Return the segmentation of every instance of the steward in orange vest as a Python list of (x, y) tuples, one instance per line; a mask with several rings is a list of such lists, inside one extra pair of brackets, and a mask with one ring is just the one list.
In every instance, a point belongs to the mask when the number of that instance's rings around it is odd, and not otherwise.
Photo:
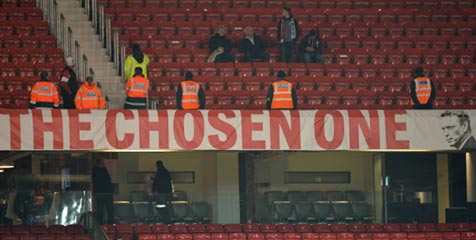
[(411, 102), (413, 106), (413, 109), (433, 109), (433, 102), (436, 96), (436, 91), (433, 82), (429, 78), (425, 77), (424, 73), (423, 68), (419, 67), (414, 70), (413, 75), (414, 79), (411, 81), (410, 86)]
[(126, 87), (125, 91), (127, 95), (126, 101), (124, 107), (126, 109), (147, 109), (147, 101), (149, 85), (149, 81), (142, 73), (142, 67), (136, 67), (134, 77), (127, 80)]
[(76, 109), (102, 109), (106, 108), (106, 102), (101, 90), (97, 86), (93, 81), (93, 78), (90, 76), (88, 76), (85, 83), (81, 87), (78, 91), (75, 97), (75, 103)]
[(267, 109), (297, 109), (297, 98), (295, 90), (293, 84), (285, 80), (286, 75), (283, 71), (279, 71), (277, 75), (278, 81), (271, 84), (268, 92), (267, 99)]
[(60, 100), (58, 92), (56, 86), (52, 83), (48, 81), (48, 75), (45, 71), (40, 74), (40, 81), (36, 83), (31, 90), (29, 108), (58, 108)]
[(176, 95), (177, 109), (205, 109), (205, 96), (203, 90), (197, 82), (193, 81), (193, 75), (191, 72), (187, 72), (185, 77), (185, 81), (182, 81), (178, 86)]

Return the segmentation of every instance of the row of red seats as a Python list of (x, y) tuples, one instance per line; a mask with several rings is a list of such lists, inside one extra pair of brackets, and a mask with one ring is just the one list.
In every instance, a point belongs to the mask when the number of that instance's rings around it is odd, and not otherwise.
[(16, 62), (18, 63), (12, 62), (3, 62), (0, 71), (0, 76), (4, 78), (7, 77), (11, 77), (15, 76), (26, 77), (39, 76), (39, 73), (45, 71), (52, 75), (57, 75), (61, 73), (64, 67), (64, 63), (59, 64), (58, 62)]
[(1, 224), (0, 227), (0, 234), (9, 234), (7, 233), (20, 234), (64, 234), (66, 233), (71, 234), (84, 234), (85, 230), (83, 226), (78, 224), (68, 225), (48, 225), (50, 226), (40, 224), (36, 225), (5, 225)]
[[(320, 23), (330, 23), (334, 24), (347, 22), (348, 23), (403, 23), (407, 22), (422, 23), (441, 23), (459, 21), (473, 22), (476, 18), (476, 9), (470, 9), (447, 11), (400, 9), (399, 8), (381, 10), (367, 9), (362, 10), (328, 9), (323, 11), (319, 9), (297, 9), (293, 11), (293, 15), (300, 23), (312, 21), (316, 21)], [(177, 8), (148, 8), (124, 8), (106, 9), (105, 13), (115, 21), (210, 21), (214, 20), (253, 21), (261, 20), (276, 21), (280, 19), (281, 8), (274, 9), (264, 8), (259, 15), (247, 8), (240, 7), (227, 9), (199, 9)]]
[(36, 0), (1, 0), (0, 2), (0, 6), (5, 7), (32, 7), (36, 6)]
[(351, 224), (222, 224), (176, 224), (170, 225), (160, 224), (150, 225), (142, 224), (132, 225), (128, 224), (106, 225), (100, 225), (105, 233), (234, 233), (238, 232), (251, 233), (304, 233), (308, 232), (323, 233), (349, 232), (356, 233), (378, 233), (403, 232), (407, 233), (416, 232), (467, 232), (476, 231), (476, 223), (440, 223), (436, 224), (430, 223), (389, 223), (385, 224), (375, 223), (364, 224), (356, 223)]
[(5, 240), (91, 240), (93, 239), (90, 235), (84, 234), (0, 234), (0, 239)]
[(31, 21), (41, 21), (43, 17), (42, 11), (39, 8), (35, 7), (21, 6), (23, 7), (0, 7), (0, 21), (8, 20)]
[(338, 1), (319, 1), (303, 0), (305, 1), (287, 0), (283, 1), (279, 0), (221, 0), (182, 0), (178, 1), (170, 0), (153, 1), (135, 0), (122, 0), (116, 1), (108, 0), (104, 1), (106, 8), (127, 7), (170, 7), (193, 8), (224, 8), (239, 7), (262, 8), (266, 7), (270, 8), (274, 7), (279, 8), (283, 6), (288, 6), (294, 8), (321, 8), (325, 9), (332, 8), (362, 9), (371, 8), (390, 8), (395, 7), (428, 9), (426, 8), (439, 9), (453, 9), (474, 7), (474, 1), (460, 1), (456, 2), (452, 1), (440, 1), (436, 0), (430, 1), (391, 1), (385, 0), (363, 1), (340, 0)]
[[(174, 240), (178, 239), (183, 240), (259, 240), (316, 240), (320, 239), (331, 240), (476, 240), (476, 232), (466, 232), (464, 233), (409, 233), (360, 233), (356, 234), (352, 233), (276, 233), (247, 233), (232, 233), (228, 234), (218, 233), (210, 234), (206, 233), (188, 234), (139, 234), (137, 237), (138, 240)], [(128, 239), (126, 235), (120, 235), (122, 239)]]
[[(176, 77), (183, 76), (186, 71), (190, 71), (196, 75), (229, 77), (236, 76), (246, 77), (251, 76), (273, 76), (280, 70), (284, 70), (292, 76), (303, 76), (320, 77), (325, 76), (330, 78), (347, 77), (352, 82), (352, 78), (361, 76), (366, 77), (379, 77), (384, 79), (398, 77), (402, 79), (410, 79), (413, 69), (420, 64), (411, 65), (407, 64), (384, 64), (377, 66), (373, 64), (363, 64), (359, 65), (355, 64), (320, 64), (306, 65), (297, 63), (289, 66), (275, 65), (274, 64), (249, 67), (243, 66), (235, 68), (232, 63), (215, 66), (214, 64), (206, 63), (191, 63), (169, 62), (170, 63), (156, 64), (156, 63), (149, 65), (148, 72), (151, 79), (163, 76), (172, 77)], [(462, 64), (435, 64), (423, 66), (428, 74), (436, 78), (444, 78), (449, 77), (453, 78), (476, 77), (476, 68), (474, 65)]]
[(58, 48), (17, 48), (14, 47), (10, 48), (0, 48), (0, 63), (11, 62), (28, 62), (41, 63), (48, 62), (52, 64), (56, 64), (60, 65), (60, 63), (64, 63), (64, 53), (62, 49)]

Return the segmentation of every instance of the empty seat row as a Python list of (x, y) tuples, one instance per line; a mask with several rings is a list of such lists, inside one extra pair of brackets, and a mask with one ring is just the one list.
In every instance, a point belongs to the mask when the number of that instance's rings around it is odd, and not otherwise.
[(44, 225), (15, 225), (9, 226), (11, 225), (0, 225), (0, 234), (6, 234), (10, 233), (17, 234), (62, 234), (66, 233), (71, 234), (84, 234), (85, 230), (83, 226), (78, 224), (72, 225), (48, 225), (50, 226)]
[(456, 2), (452, 1), (427, 1), (423, 2), (413, 1), (389, 1), (385, 0), (371, 1), (353, 1), (349, 0), (341, 1), (295, 1), (288, 0), (284, 1), (278, 0), (260, 0), (256, 1), (244, 0), (237, 1), (229, 0), (186, 0), (176, 1), (170, 0), (154, 1), (132, 0), (126, 0), (116, 1), (108, 0), (103, 2), (107, 8), (117, 8), (128, 7), (132, 8), (137, 7), (149, 7), (174, 8), (178, 7), (183, 8), (227, 8), (242, 7), (255, 8), (257, 7), (262, 8), (266, 7), (271, 8), (280, 8), (284, 6), (288, 6), (294, 8), (303, 8), (307, 9), (311, 8), (332, 9), (364, 9), (369, 8), (374, 9), (398, 7), (409, 9), (443, 9), (447, 10), (451, 9), (470, 8), (474, 7), (474, 1), (460, 1)]
[(429, 223), (404, 223), (400, 224), (396, 223), (390, 223), (386, 224), (374, 223), (360, 224), (362, 223), (338, 224), (309, 224), (305, 223), (291, 224), (255, 224), (174, 224), (170, 225), (158, 224), (139, 224), (133, 225), (129, 224), (101, 225), (101, 229), (107, 234), (114, 233), (129, 233), (133, 234), (150, 233), (161, 234), (170, 233), (174, 234), (183, 233), (336, 233), (340, 232), (363, 233), (390, 233), (394, 232), (409, 233), (447, 232), (472, 232), (476, 231), (476, 223), (441, 223), (437, 224)]
[(0, 62), (4, 63), (7, 62), (28, 62), (41, 63), (48, 62), (54, 65), (62, 65), (64, 62), (64, 53), (62, 49), (58, 48), (52, 48), (48, 49), (40, 48), (17, 48), (11, 47), (13, 48), (0, 48)]
[(5, 240), (93, 240), (92, 236), (85, 234), (0, 234), (0, 239)]
[(29, 21), (35, 21), (42, 20), (43, 16), (41, 9), (38, 8), (33, 6), (22, 6), (20, 7), (0, 7), (0, 21), (8, 20)]
[[(146, 202), (133, 202), (131, 203), (127, 201), (115, 201), (114, 204), (116, 222), (123, 223), (139, 222), (140, 223), (156, 223), (162, 221), (162, 219), (158, 211), (156, 211), (156, 207), (154, 203)], [(180, 201), (173, 201), (167, 206), (167, 210), (172, 221), (176, 222), (207, 222), (210, 220), (209, 215), (209, 204), (206, 202), (194, 201), (196, 202)]]

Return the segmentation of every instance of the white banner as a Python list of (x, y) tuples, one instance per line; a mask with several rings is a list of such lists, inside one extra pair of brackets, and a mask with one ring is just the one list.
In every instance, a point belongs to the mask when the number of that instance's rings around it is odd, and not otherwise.
[(308, 110), (304, 111), (230, 110), (197, 110), (193, 111), (175, 110), (43, 110), (2, 110), (0, 112), (0, 126), (4, 126), (0, 136), (0, 150), (292, 150), (315, 151), (340, 150), (476, 150), (476, 141), (471, 130), (475, 128), (476, 110), (429, 110), (425, 111), (407, 110)]

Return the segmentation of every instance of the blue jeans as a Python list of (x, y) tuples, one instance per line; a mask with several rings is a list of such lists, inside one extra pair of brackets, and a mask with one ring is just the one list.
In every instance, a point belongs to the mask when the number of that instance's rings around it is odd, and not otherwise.
[(289, 42), (284, 42), (280, 43), (280, 58), (281, 62), (295, 62), (295, 58), (296, 54), (295, 53), (295, 49), (296, 43), (293, 41)]

